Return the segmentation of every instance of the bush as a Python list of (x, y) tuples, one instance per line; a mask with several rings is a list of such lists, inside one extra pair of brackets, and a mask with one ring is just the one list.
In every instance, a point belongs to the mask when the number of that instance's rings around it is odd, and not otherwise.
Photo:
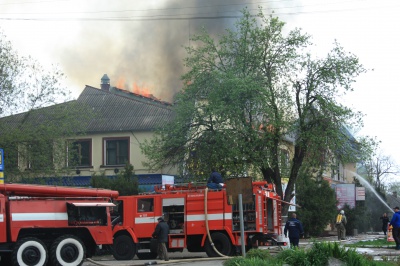
[(278, 254), (276, 258), (280, 261), (281, 261), (285, 264), (291, 265), (302, 266), (314, 266), (308, 260), (306, 251), (302, 249), (296, 249), (294, 250), (290, 249), (286, 249)]
[(280, 262), (272, 258), (267, 260), (266, 260), (256, 257), (245, 258), (241, 257), (234, 257), (234, 258), (224, 261), (223, 265), (226, 266), (283, 266), (282, 262)]
[(310, 265), (328, 265), (328, 262), (329, 258), (331, 255), (330, 249), (324, 244), (326, 243), (314, 243), (313, 248), (308, 252), (307, 257), (308, 261), (312, 264)]
[(115, 190), (119, 191), (119, 195), (138, 195), (138, 181), (136, 176), (134, 175), (133, 166), (129, 164), (127, 164), (124, 169), (124, 170), (117, 174), (115, 178), (106, 177), (104, 173), (98, 175), (94, 174), (92, 177), (91, 182), (92, 187), (97, 188), (101, 188)]
[(269, 251), (270, 250), (256, 249), (251, 249), (246, 253), (246, 257), (249, 258), (259, 258), (264, 260), (268, 260), (272, 259), (272, 257)]
[(302, 207), (297, 210), (297, 217), (302, 222), (306, 236), (320, 236), (328, 224), (334, 219), (337, 212), (336, 205), (336, 198), (334, 190), (330, 186), (328, 182), (323, 179), (319, 181), (312, 178), (312, 174), (305, 171), (302, 171), (296, 183), (296, 203)]
[(370, 213), (368, 209), (364, 206), (364, 202), (356, 202), (356, 204), (355, 208), (351, 208), (346, 204), (343, 209), (345, 213), (347, 219), (346, 230), (346, 235), (352, 235), (354, 229), (358, 229), (360, 233), (361, 232), (365, 232), (368, 231), (368, 228), (370, 224)]
[(355, 249), (347, 249), (337, 243), (328, 243), (324, 242), (322, 243), (314, 243), (311, 249), (307, 250), (301, 249), (290, 250), (286, 250), (278, 254), (276, 258), (277, 259), (289, 265), (302, 266), (328, 265), (329, 258), (335, 258), (345, 263), (345, 265), (360, 266), (369, 265), (373, 266), (378, 265), (390, 265), (383, 262), (375, 262), (371, 256), (367, 256), (357, 253)]

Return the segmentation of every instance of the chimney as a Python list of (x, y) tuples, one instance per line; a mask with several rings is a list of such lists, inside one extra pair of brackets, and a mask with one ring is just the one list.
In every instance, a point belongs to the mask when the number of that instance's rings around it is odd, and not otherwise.
[(393, 197), (397, 198), (397, 191), (393, 191)]
[(109, 91), (110, 87), (110, 80), (108, 76), (106, 75), (108, 74), (104, 74), (102, 78), (101, 79), (101, 90)]

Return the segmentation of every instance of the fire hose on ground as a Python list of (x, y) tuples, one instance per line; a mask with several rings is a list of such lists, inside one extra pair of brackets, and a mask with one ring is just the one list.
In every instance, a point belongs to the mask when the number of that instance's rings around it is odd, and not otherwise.
[(85, 260), (89, 262), (99, 266), (140, 266), (168, 264), (177, 263), (188, 262), (205, 261), (224, 260), (227, 258), (225, 257), (218, 257), (216, 258), (201, 258), (185, 259), (181, 259), (165, 261), (152, 261), (144, 262), (140, 263), (140, 262), (132, 264), (131, 263), (111, 264), (102, 263), (98, 261), (93, 260), (89, 258)]

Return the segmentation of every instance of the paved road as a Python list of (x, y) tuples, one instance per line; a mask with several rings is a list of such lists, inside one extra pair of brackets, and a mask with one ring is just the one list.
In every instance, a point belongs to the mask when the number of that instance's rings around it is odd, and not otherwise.
[[(168, 262), (160, 260), (139, 260), (136, 256), (133, 260), (125, 261), (117, 261), (113, 260), (112, 256), (93, 257), (93, 261), (88, 261), (84, 262), (83, 266), (96, 266), (94, 265), (106, 266), (110, 265), (117, 266), (124, 266), (155, 265), (180, 265), (203, 266), (222, 266), (226, 259), (222, 258), (208, 258), (205, 253), (190, 253), (186, 251), (181, 252), (183, 253), (169, 253), (170, 259)], [(148, 263), (155, 263), (153, 264), (146, 264)]]
[[(181, 253), (169, 253), (170, 261), (168, 262), (157, 260), (138, 260), (135, 256), (134, 260), (126, 261), (117, 261), (113, 260), (112, 256), (105, 256), (92, 258), (95, 262), (86, 261), (83, 265), (86, 266), (107, 266), (111, 265), (116, 266), (134, 266), (145, 265), (149, 262), (155, 262), (159, 265), (180, 265), (203, 266), (222, 266), (225, 259), (223, 258), (208, 258), (205, 253), (190, 253), (185, 250)], [(357, 251), (361, 253), (366, 253), (374, 257), (389, 256), (400, 256), (400, 251), (397, 251), (392, 248), (380, 248), (366, 247), (364, 248), (358, 248)], [(364, 240), (371, 240), (385, 237), (381, 234), (372, 234), (363, 234), (353, 237), (348, 237), (346, 241), (342, 241), (339, 243), (352, 243)], [(311, 245), (315, 241), (337, 242), (337, 236), (333, 236), (329, 237), (325, 237), (313, 239), (300, 239), (300, 247), (305, 247)]]

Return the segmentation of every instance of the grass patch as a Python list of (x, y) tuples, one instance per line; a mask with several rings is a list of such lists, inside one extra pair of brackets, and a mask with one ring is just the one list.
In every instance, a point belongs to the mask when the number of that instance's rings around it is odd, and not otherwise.
[(393, 247), (395, 246), (395, 242), (389, 242), (385, 239), (375, 239), (377, 240), (360, 241), (355, 243), (349, 244), (345, 244), (345, 246), (350, 247), (360, 247), (371, 246), (376, 247), (393, 246)]
[(257, 249), (253, 249), (248, 252), (246, 258), (240, 257), (236, 257), (228, 260), (223, 263), (224, 266), (280, 266), (284, 265), (303, 266), (323, 266), (328, 265), (330, 258), (335, 258), (343, 262), (344, 265), (359, 266), (379, 266), (400, 265), (398, 262), (392, 261), (374, 261), (372, 256), (358, 253), (355, 249), (346, 247), (337, 243), (323, 242), (315, 242), (310, 249), (301, 249), (297, 248), (293, 249), (287, 249), (282, 251), (275, 256), (271, 255), (268, 250)]
[(224, 262), (223, 265), (226, 266), (282, 266), (283, 262), (279, 260), (272, 256), (268, 250), (256, 249), (250, 249), (246, 254), (246, 258), (240, 257), (235, 257)]

